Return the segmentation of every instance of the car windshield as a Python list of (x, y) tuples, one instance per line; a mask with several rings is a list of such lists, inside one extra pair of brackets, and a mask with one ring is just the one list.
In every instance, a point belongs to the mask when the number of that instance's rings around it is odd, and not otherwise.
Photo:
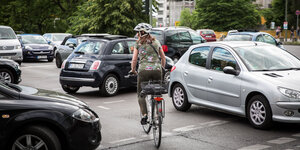
[(242, 34), (244, 35), (238, 34), (229, 34), (231, 35), (227, 35), (227, 37), (223, 40), (226, 41), (252, 41), (252, 35)]
[(271, 71), (282, 70), (299, 69), (300, 67), (300, 60), (295, 57), (289, 53), (275, 46), (250, 46), (246, 47), (238, 47), (234, 48), (237, 53), (241, 58), (250, 71)]
[(14, 32), (11, 28), (0, 28), (0, 39), (16, 39), (16, 36)]
[(23, 37), (22, 35), (22, 43), (25, 44), (47, 44), (47, 41), (41, 36), (28, 35), (24, 35)]
[(105, 43), (101, 41), (87, 41), (82, 43), (75, 49), (74, 53), (78, 53), (91, 54), (99, 54), (100, 50), (101, 50)]
[(156, 38), (156, 39), (160, 41), (161, 45), (163, 42), (163, 32), (158, 30), (154, 30), (150, 31), (150, 34)]
[(53, 41), (63, 41), (66, 36), (69, 36), (66, 34), (53, 34)]

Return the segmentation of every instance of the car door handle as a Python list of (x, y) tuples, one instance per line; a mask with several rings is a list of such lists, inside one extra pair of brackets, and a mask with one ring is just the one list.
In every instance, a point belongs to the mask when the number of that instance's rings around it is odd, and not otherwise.
[(210, 76), (208, 79), (208, 83), (211, 83), (213, 80), (214, 79)]
[(184, 74), (186, 76), (188, 76), (188, 71), (185, 71)]

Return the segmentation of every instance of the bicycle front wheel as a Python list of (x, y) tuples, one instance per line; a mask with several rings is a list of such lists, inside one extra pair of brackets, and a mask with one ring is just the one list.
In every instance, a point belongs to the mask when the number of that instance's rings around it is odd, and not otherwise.
[(162, 129), (162, 117), (160, 113), (158, 111), (158, 107), (159, 106), (155, 105), (153, 111), (153, 133), (154, 143), (157, 148), (159, 148), (161, 143)]

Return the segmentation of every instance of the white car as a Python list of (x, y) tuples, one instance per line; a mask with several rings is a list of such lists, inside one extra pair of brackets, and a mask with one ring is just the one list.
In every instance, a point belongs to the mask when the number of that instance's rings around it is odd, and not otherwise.
[(0, 58), (9, 59), (11, 59), (21, 64), (21, 63), (23, 59), (22, 50), (20, 42), (17, 38), (17, 37), (14, 31), (11, 27), (7, 26), (0, 26)]

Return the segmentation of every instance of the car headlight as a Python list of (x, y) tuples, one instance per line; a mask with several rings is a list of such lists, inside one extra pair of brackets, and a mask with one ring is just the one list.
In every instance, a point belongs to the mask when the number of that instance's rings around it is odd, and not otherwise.
[(28, 46), (25, 46), (25, 49), (30, 50), (32, 50), (32, 47)]
[(49, 45), (48, 50), (52, 50), (53, 48), (54, 47), (50, 46)]
[(290, 98), (296, 99), (300, 99), (300, 91), (290, 89), (281, 87), (278, 88), (281, 93), (286, 96)]
[(21, 49), (21, 45), (17, 45), (16, 44), (15, 49)]
[(77, 110), (77, 111), (73, 113), (72, 117), (79, 120), (86, 122), (94, 122), (96, 120), (96, 116), (91, 112), (88, 110), (84, 109), (81, 109)]

